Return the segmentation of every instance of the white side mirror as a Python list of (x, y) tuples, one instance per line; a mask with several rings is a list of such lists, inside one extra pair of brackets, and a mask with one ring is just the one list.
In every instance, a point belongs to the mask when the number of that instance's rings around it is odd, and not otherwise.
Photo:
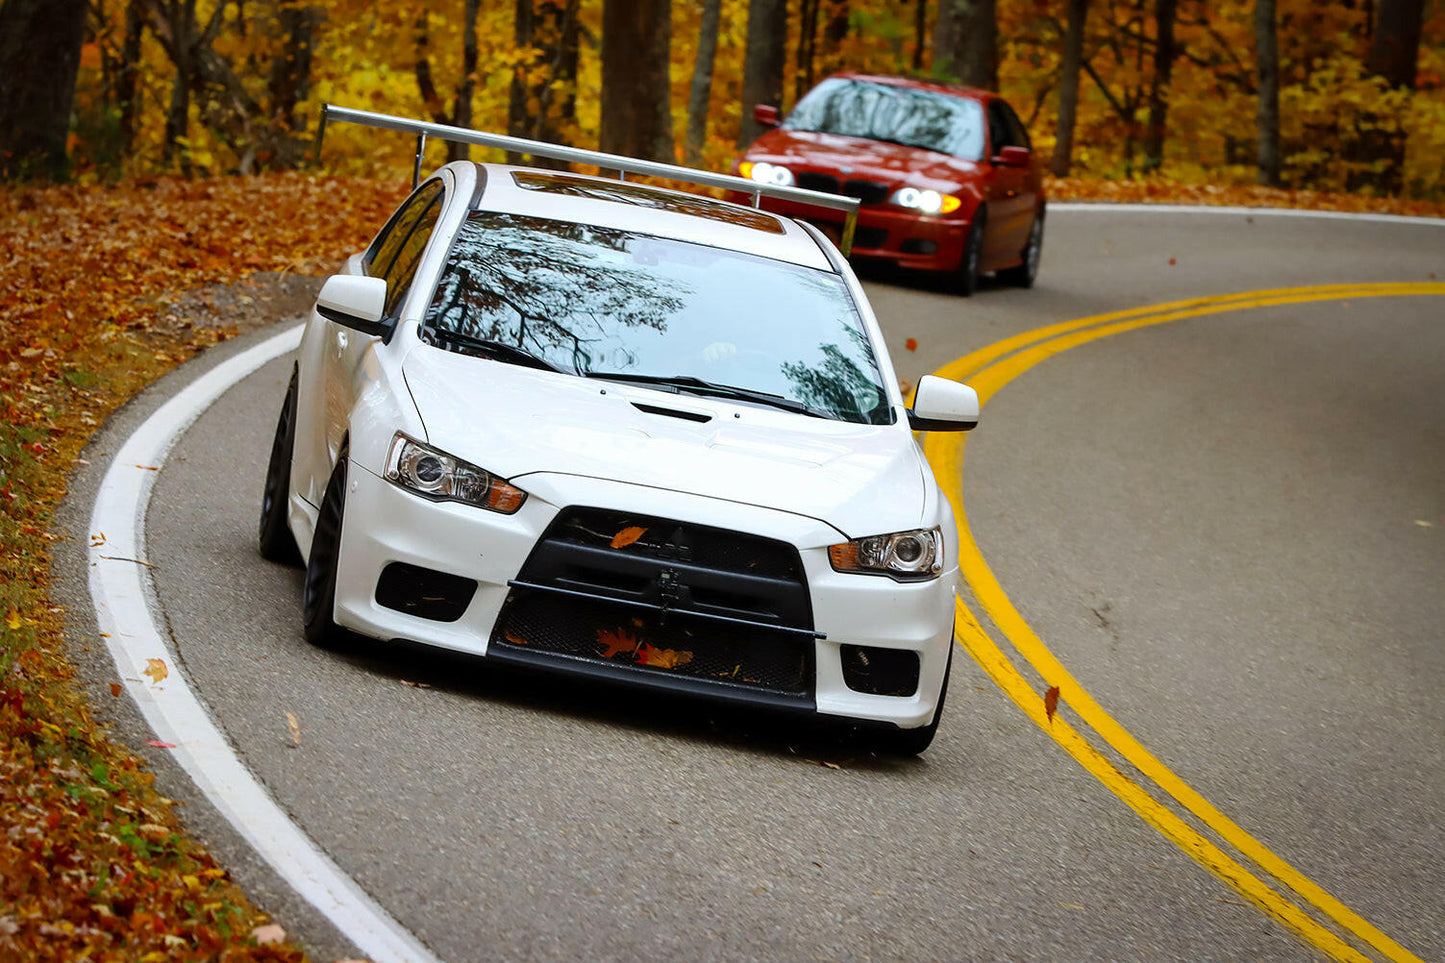
[(388, 336), (391, 326), (382, 322), (387, 292), (387, 284), (384, 278), (347, 275), (333, 275), (326, 280), (318, 296), (316, 310), (323, 317), (336, 323), (373, 335)]
[(968, 385), (931, 375), (924, 375), (919, 381), (913, 406), (908, 412), (910, 427), (916, 431), (966, 431), (976, 427), (980, 413), (980, 405), (976, 391)]

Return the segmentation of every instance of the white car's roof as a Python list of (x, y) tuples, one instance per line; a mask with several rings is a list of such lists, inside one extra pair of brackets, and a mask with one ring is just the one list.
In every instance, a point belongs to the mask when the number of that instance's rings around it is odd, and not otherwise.
[(834, 268), (814, 237), (789, 218), (707, 197), (637, 183), (548, 170), (493, 164), (476, 164), (478, 179), (483, 181), (472, 206), (477, 210), (533, 216), (629, 231), (744, 252), (832, 272)]

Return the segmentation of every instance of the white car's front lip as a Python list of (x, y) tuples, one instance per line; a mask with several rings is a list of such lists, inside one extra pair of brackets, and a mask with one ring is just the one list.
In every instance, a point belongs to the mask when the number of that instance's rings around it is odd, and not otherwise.
[[(956, 569), (925, 583), (899, 583), (887, 578), (834, 572), (827, 561), (826, 546), (839, 540), (835, 529), (809, 517), (712, 498), (579, 476), (540, 474), (528, 476), (529, 499), (515, 515), (504, 515), (454, 503), (428, 501), (403, 490), (360, 467), (352, 473), (338, 574), (335, 617), (338, 624), (381, 639), (403, 639), (486, 656), (498, 616), (527, 557), (564, 505), (594, 506), (758, 535), (788, 543), (797, 549), (818, 638), (811, 643), (815, 677), (809, 687), (811, 698), (792, 701), (823, 714), (890, 723), (906, 728), (926, 724), (932, 717), (951, 644)], [(423, 618), (378, 603), (375, 592), (382, 571), (396, 561), (473, 580), (477, 588), (461, 615), (452, 622)], [(850, 689), (844, 681), (839, 648), (845, 644), (917, 651), (921, 673), (917, 693), (901, 697), (871, 695)]]

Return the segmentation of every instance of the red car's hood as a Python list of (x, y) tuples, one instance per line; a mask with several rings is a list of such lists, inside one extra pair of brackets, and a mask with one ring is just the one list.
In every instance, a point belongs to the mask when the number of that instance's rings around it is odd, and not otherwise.
[(979, 168), (976, 163), (928, 150), (861, 138), (825, 133), (777, 128), (764, 134), (745, 154), (747, 160), (781, 163), (791, 168), (819, 170), (840, 174), (844, 177), (873, 180), (891, 184), (933, 187), (946, 190), (978, 175)]

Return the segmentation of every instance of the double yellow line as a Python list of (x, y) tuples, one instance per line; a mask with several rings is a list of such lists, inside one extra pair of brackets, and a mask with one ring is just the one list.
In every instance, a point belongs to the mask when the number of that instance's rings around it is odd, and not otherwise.
[[(1015, 609), (980, 552), (972, 534), (957, 485), (945, 485), (959, 525), (961, 572), (993, 624), (1045, 683), (1059, 688), (1059, 700), (1132, 766), (1235, 851), (1239, 859), (1164, 804), (1137, 780), (1123, 772), (1060, 714), (1048, 718), (1042, 693), (1035, 690), (961, 599), (956, 604), (958, 640), (1001, 689), (1084, 768), (1175, 845), (1296, 936), (1337, 961), (1370, 961), (1349, 937), (1394, 963), (1420, 963), (1419, 959), (1294, 868), (1218, 810), (1138, 742), (1072, 676)], [(1348, 284), (1267, 290), (1194, 299), (1093, 316), (1048, 326), (1005, 339), (944, 366), (937, 374), (972, 384), (983, 403), (1011, 381), (1043, 360), (1082, 344), (1116, 334), (1163, 323), (1252, 308), (1368, 297), (1445, 295), (1445, 283), (1400, 283), (1396, 284)], [(960, 479), (966, 437), (936, 432), (925, 437), (924, 449), (939, 479)]]

